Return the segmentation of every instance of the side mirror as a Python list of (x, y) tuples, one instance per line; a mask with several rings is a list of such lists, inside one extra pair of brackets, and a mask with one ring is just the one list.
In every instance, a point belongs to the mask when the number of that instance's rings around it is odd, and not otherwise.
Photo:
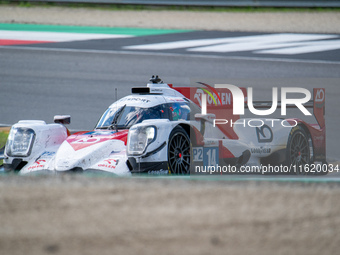
[(207, 113), (209, 114), (195, 114), (195, 119), (196, 121), (200, 121), (201, 126), (200, 129), (201, 134), (204, 136), (205, 132), (205, 124), (206, 122), (213, 123), (213, 122), (216, 117), (216, 116), (217, 115), (213, 114)]
[(54, 123), (58, 123), (66, 125), (66, 124), (70, 124), (71, 122), (71, 116), (69, 115), (55, 115), (54, 118)]
[(201, 120), (201, 121), (213, 123), (213, 120), (216, 119), (216, 115), (215, 114), (211, 114), (209, 113), (207, 114), (195, 114), (194, 117), (195, 115), (195, 120)]

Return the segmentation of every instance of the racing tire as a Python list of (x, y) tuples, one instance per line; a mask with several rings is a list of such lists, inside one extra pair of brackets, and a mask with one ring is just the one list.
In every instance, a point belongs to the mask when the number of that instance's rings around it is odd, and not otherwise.
[(304, 169), (309, 169), (310, 164), (313, 163), (312, 154), (313, 156), (313, 148), (310, 136), (301, 126), (295, 126), (291, 131), (288, 140), (286, 152), (286, 160), (287, 164), (291, 169), (291, 173), (299, 175), (305, 175), (310, 173)]
[(172, 131), (169, 137), (168, 150), (168, 165), (169, 171), (173, 174), (177, 174), (181, 175), (190, 173), (191, 161), (191, 145), (190, 138), (186, 131), (181, 127), (177, 125)]

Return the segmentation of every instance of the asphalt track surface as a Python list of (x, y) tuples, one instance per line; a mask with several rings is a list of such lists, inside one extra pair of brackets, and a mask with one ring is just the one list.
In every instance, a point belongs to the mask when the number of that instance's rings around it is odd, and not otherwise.
[(220, 54), (189, 52), (182, 49), (157, 51), (128, 50), (124, 46), (171, 41), (234, 36), (253, 35), (257, 33), (197, 32), (118, 39), (110, 39), (1, 47), (0, 52), (0, 106), (0, 124), (7, 124), (11, 125), (22, 119), (40, 119), (51, 123), (55, 114), (70, 114), (73, 118), (69, 129), (80, 130), (89, 130), (93, 129), (100, 116), (109, 105), (115, 101), (115, 87), (118, 91), (118, 98), (128, 95), (132, 87), (145, 85), (151, 75), (158, 74), (165, 82), (180, 86), (194, 85), (198, 80), (210, 83), (219, 82), (254, 88), (255, 97), (260, 100), (271, 97), (271, 87), (303, 87), (309, 89), (316, 87), (326, 87), (326, 95), (327, 155), (329, 159), (339, 159), (339, 144), (338, 127), (340, 123), (339, 119), (340, 75), (340, 50), (335, 50), (290, 56), (276, 55), (262, 55), (245, 52)]

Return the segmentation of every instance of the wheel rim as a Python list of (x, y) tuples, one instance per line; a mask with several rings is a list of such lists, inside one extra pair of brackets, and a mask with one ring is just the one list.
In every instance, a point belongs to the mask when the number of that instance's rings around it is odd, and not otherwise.
[(304, 134), (301, 133), (301, 132), (297, 132), (292, 138), (291, 146), (290, 148), (290, 152), (291, 164), (294, 165), (298, 166), (308, 164), (310, 160), (310, 156), (309, 145), (308, 141)]
[(189, 173), (190, 167), (190, 142), (187, 137), (183, 134), (181, 133), (176, 133), (171, 139), (169, 145), (169, 161), (170, 169), (172, 173), (179, 174), (185, 174)]

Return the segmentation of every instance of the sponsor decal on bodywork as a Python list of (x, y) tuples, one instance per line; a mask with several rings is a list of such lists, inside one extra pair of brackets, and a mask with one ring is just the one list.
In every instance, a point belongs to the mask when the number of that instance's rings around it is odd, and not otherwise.
[(258, 154), (267, 153), (271, 153), (271, 148), (268, 148), (259, 147), (255, 148), (251, 148), (251, 153), (256, 154), (254, 153)]
[(31, 170), (35, 170), (44, 168), (45, 164), (46, 164), (46, 160), (40, 159), (36, 161), (35, 161), (32, 166), (31, 165), (28, 169), (29, 171)]
[(106, 132), (95, 131), (91, 132), (85, 132), (81, 134), (75, 135), (68, 138), (67, 141), (72, 147), (75, 151), (100, 143), (110, 140), (121, 140), (126, 144), (128, 130), (124, 130), (123, 131), (115, 132), (116, 131)]
[(119, 160), (117, 159), (108, 159), (106, 160), (105, 160), (102, 162), (98, 164), (98, 167), (106, 168), (108, 169), (112, 169), (116, 168), (117, 164), (118, 166)]

